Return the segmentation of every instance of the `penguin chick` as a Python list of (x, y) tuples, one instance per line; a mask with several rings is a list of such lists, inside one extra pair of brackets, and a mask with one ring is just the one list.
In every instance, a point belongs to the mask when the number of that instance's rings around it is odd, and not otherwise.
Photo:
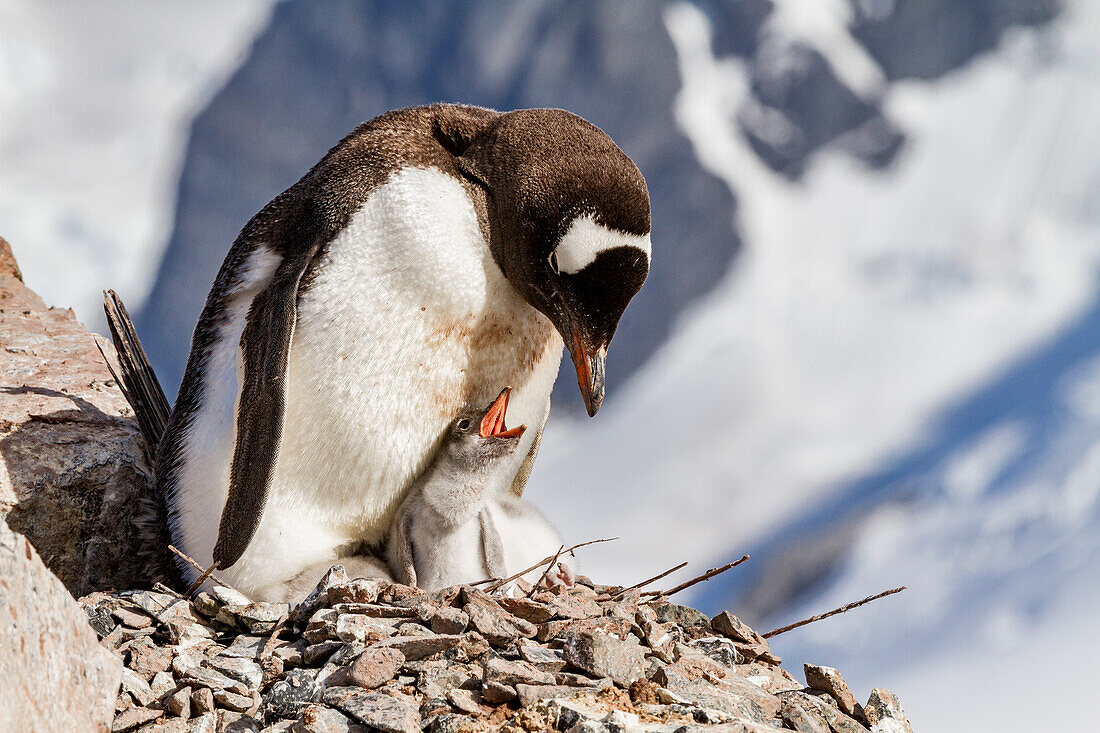
[[(396, 580), (431, 591), (487, 577), (504, 577), (553, 553), (561, 544), (555, 531), (533, 506), (508, 493), (510, 457), (516, 452), (526, 425), (507, 430), (505, 420), (510, 388), (506, 388), (487, 409), (462, 411), (449, 428), (436, 458), (412, 488), (399, 509), (387, 545), (387, 558)], [(572, 583), (572, 568), (566, 564), (552, 572), (548, 584)], [(538, 578), (542, 571), (530, 573)]]

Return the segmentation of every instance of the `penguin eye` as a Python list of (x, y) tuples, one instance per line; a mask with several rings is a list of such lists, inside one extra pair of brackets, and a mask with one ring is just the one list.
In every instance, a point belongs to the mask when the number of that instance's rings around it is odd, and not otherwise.
[(471, 424), (471, 420), (464, 418), (457, 422), (456, 427), (460, 430), (464, 431), (468, 430)]

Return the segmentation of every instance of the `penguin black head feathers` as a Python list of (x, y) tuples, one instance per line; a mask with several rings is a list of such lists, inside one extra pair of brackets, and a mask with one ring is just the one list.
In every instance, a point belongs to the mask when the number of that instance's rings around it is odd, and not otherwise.
[(508, 279), (530, 304), (547, 316), (561, 333), (575, 365), (579, 386), (589, 414), (595, 416), (603, 399), (605, 353), (627, 304), (640, 289), (648, 273), (651, 253), (649, 199), (645, 181), (636, 166), (601, 129), (572, 113), (553, 109), (532, 109), (503, 113), (483, 128), (457, 158), (460, 172), (486, 191), (492, 255)]

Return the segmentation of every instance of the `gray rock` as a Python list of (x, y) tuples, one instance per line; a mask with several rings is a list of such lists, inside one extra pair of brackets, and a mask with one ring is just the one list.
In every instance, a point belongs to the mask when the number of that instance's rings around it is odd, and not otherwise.
[(470, 733), (477, 730), (477, 719), (468, 715), (450, 714), (443, 714), (435, 718), (430, 729), (431, 733)]
[(816, 705), (808, 703), (801, 699), (790, 696), (782, 696), (782, 704), (780, 710), (780, 717), (791, 729), (804, 733), (832, 733), (826, 715), (818, 709)]
[(808, 688), (829, 693), (837, 703), (841, 711), (850, 716), (857, 717), (862, 717), (862, 710), (840, 673), (835, 668), (813, 665), (807, 663), (803, 665)]
[(628, 687), (633, 681), (644, 677), (646, 668), (645, 659), (645, 652), (640, 646), (619, 640), (612, 636), (598, 631), (582, 631), (567, 638), (563, 651), (564, 659), (572, 665), (596, 677), (610, 677), (620, 686)]
[(442, 607), (432, 615), (430, 622), (432, 631), (441, 634), (455, 635), (463, 633), (469, 624), (470, 618), (464, 611), (451, 607)]
[(487, 703), (495, 705), (505, 703), (517, 698), (517, 693), (514, 687), (494, 681), (488, 681), (483, 684), (481, 692), (483, 698)]
[(335, 585), (328, 590), (329, 602), (333, 605), (341, 603), (373, 603), (377, 601), (379, 594), (390, 582), (378, 579), (370, 579), (356, 578), (347, 583)]
[(864, 713), (873, 733), (912, 733), (911, 725), (897, 697), (887, 689), (877, 688), (872, 690), (867, 704), (864, 708)]
[(283, 679), (273, 684), (264, 694), (260, 708), (265, 719), (284, 718), (297, 718), (312, 703), (320, 699), (321, 687), (317, 681), (317, 674), (314, 670), (297, 669), (287, 672)]
[(148, 706), (156, 697), (145, 679), (140, 675), (129, 669), (122, 669), (120, 688), (122, 692), (129, 693), (140, 706)]
[(516, 689), (520, 706), (529, 707), (543, 700), (568, 697), (574, 696), (582, 692), (582, 688), (557, 685), (536, 685), (516, 684)]
[(752, 644), (765, 642), (762, 637), (736, 616), (727, 611), (723, 611), (710, 621), (711, 628), (723, 635), (733, 640)]
[(377, 692), (354, 687), (332, 687), (323, 692), (323, 702), (334, 707), (361, 722), (389, 733), (420, 733), (420, 718), (416, 708), (394, 697)]
[(458, 688), (472, 689), (476, 688), (480, 677), (479, 670), (471, 665), (450, 663), (441, 661), (428, 663), (432, 665), (420, 672), (417, 687), (418, 691), (430, 699), (445, 698), (450, 690)]
[(332, 606), (332, 610), (339, 614), (349, 613), (366, 615), (378, 618), (413, 618), (417, 617), (416, 609), (376, 603), (339, 603)]
[(459, 688), (456, 688), (449, 691), (446, 696), (448, 701), (455, 707), (461, 711), (474, 715), (483, 715), (488, 711), (480, 704), (480, 696), (476, 691)]
[(785, 708), (789, 704), (801, 708), (805, 718), (811, 719), (819, 724), (823, 720), (834, 733), (866, 733), (866, 728), (860, 723), (840, 711), (835, 702), (830, 696), (797, 690), (777, 693)]
[(726, 677), (719, 685), (704, 679), (690, 679), (665, 669), (664, 687), (658, 691), (659, 697), (664, 693), (671, 693), (671, 698), (662, 702), (686, 702), (702, 707), (720, 711), (736, 718), (761, 723), (765, 723), (776, 717), (781, 707), (780, 699), (758, 687), (735, 676)]
[[(160, 710), (155, 710), (143, 707), (133, 707), (123, 712), (116, 716), (110, 726), (111, 733), (119, 733), (132, 730), (144, 724), (157, 719), (164, 715), (164, 712)], [(33, 729), (12, 728), (10, 730), (31, 730)]]
[(519, 653), (524, 660), (541, 670), (548, 672), (559, 672), (567, 666), (561, 651), (534, 644), (525, 644), (519, 647)]
[(204, 712), (191, 720), (188, 733), (216, 733), (217, 729), (217, 718), (213, 712)]
[(377, 688), (394, 678), (401, 666), (405, 661), (405, 657), (402, 652), (394, 648), (379, 648), (375, 647), (367, 650), (360, 654), (347, 668), (345, 684), (349, 684), (368, 689)]
[(269, 639), (264, 636), (260, 636), (240, 635), (235, 638), (229, 647), (219, 653), (221, 657), (235, 657), (249, 659), (257, 659), (264, 649)]
[(112, 615), (109, 609), (101, 606), (86, 605), (82, 604), (89, 620), (91, 626), (99, 638), (105, 637), (113, 631), (118, 624)]
[(211, 590), (212, 594), (217, 601), (224, 606), (248, 606), (252, 601), (247, 596), (234, 589), (219, 585), (214, 585)]
[(191, 704), (192, 712), (195, 716), (200, 717), (206, 714), (215, 712), (215, 708), (213, 694), (211, 690), (207, 688), (198, 688), (192, 690), (191, 697)]
[(605, 689), (614, 686), (614, 682), (609, 678), (604, 678), (594, 679), (586, 675), (563, 672), (558, 672), (553, 675), (554, 683), (560, 685), (593, 689)]
[(469, 635), (447, 635), (439, 634), (431, 636), (395, 636), (377, 643), (373, 648), (388, 648), (397, 650), (408, 660), (413, 661), (418, 660), (453, 649), (469, 640)]
[(315, 666), (321, 664), (330, 657), (343, 646), (341, 642), (324, 642), (311, 645), (302, 650), (302, 660), (305, 665), (310, 666)]
[[(597, 617), (605, 615), (605, 609), (590, 596), (571, 593), (560, 595), (553, 593), (543, 593), (538, 596), (539, 600), (545, 602), (551, 609), (555, 617), (563, 619), (573, 619), (577, 620)], [(627, 619), (633, 621), (636, 608), (629, 608)], [(612, 613), (606, 615), (613, 615), (617, 608), (618, 604), (608, 604), (609, 609)]]
[(162, 695), (176, 687), (175, 679), (170, 672), (165, 671), (156, 673), (150, 682), (150, 686), (155, 695)]
[(258, 602), (244, 605), (227, 604), (223, 610), (230, 613), (240, 620), (251, 633), (256, 634), (270, 633), (278, 622), (289, 615), (289, 604)]
[(252, 695), (243, 695), (231, 692), (227, 690), (217, 690), (213, 692), (214, 699), (217, 705), (232, 711), (244, 713), (253, 707), (254, 701)]
[(422, 623), (411, 621), (403, 621), (396, 626), (396, 634), (404, 636), (433, 636), (437, 634)]
[(685, 628), (696, 626), (705, 626), (709, 624), (710, 620), (704, 613), (692, 608), (672, 603), (666, 603), (652, 606), (656, 616), (656, 620), (660, 623), (674, 623)]
[(483, 667), (483, 685), (492, 682), (507, 686), (513, 686), (517, 684), (542, 685), (555, 684), (555, 679), (553, 674), (538, 669), (529, 663), (521, 661), (511, 661), (499, 657), (488, 660)]
[(746, 661), (732, 641), (721, 637), (705, 637), (687, 643), (690, 647), (698, 650), (718, 663), (731, 668)]
[(217, 728), (218, 733), (259, 733), (259, 727), (253, 718), (240, 712), (227, 710), (218, 710), (216, 714), (218, 719)]
[(347, 585), (350, 581), (344, 567), (340, 565), (334, 565), (325, 573), (317, 584), (304, 600), (295, 607), (295, 620), (299, 623), (304, 619), (308, 619), (316, 610), (330, 604), (330, 589), (339, 585)]
[(259, 664), (250, 659), (219, 655), (204, 660), (203, 665), (230, 678), (238, 681), (244, 685), (246, 690), (251, 691), (258, 690), (263, 680), (263, 673)]
[(222, 605), (212, 594), (206, 591), (200, 591), (192, 600), (192, 604), (197, 612), (209, 618), (216, 616)]
[(463, 609), (470, 619), (470, 625), (492, 644), (504, 646), (521, 637), (529, 638), (534, 636), (537, 630), (534, 625), (509, 613), (502, 608), (489, 595), (465, 586), (462, 591)]
[(160, 701), (164, 709), (173, 715), (186, 719), (190, 717), (191, 709), (191, 688), (185, 686), (181, 686), (176, 689), (163, 696)]
[(331, 708), (320, 705), (312, 705), (306, 709), (298, 720), (292, 723), (288, 729), (288, 733), (367, 733), (370, 729), (366, 726), (357, 723), (340, 712)]
[(128, 667), (148, 681), (155, 675), (170, 669), (173, 657), (171, 648), (157, 646), (147, 638), (142, 638), (130, 643), (127, 650), (129, 654), (129, 660)]
[(206, 687), (213, 691), (226, 690), (239, 694), (247, 694), (249, 690), (247, 685), (238, 680), (229, 677), (219, 672), (204, 666), (189, 668), (181, 677), (181, 681), (196, 687)]
[(0, 513), (11, 529), (29, 539), (49, 568), (72, 594), (81, 596), (100, 588), (132, 588), (154, 579), (140, 559), (150, 544), (140, 536), (134, 521), (150, 488), (151, 472), (145, 458), (145, 444), (130, 409), (107, 368), (91, 336), (67, 308), (47, 308), (41, 299), (9, 273), (0, 273), (0, 406)]
[(334, 628), (337, 638), (345, 642), (357, 642), (374, 641), (395, 635), (395, 631), (392, 625), (383, 622), (378, 618), (362, 614), (349, 614), (340, 615), (337, 619)]

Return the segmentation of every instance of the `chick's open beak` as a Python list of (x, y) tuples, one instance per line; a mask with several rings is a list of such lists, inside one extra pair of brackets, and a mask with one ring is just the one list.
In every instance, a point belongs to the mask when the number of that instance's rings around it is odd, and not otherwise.
[(479, 433), (481, 437), (518, 438), (524, 433), (526, 426), (522, 425), (508, 430), (505, 425), (505, 419), (511, 388), (507, 386), (499, 395), (489, 408), (480, 424)]
[(606, 346), (594, 347), (588, 344), (578, 328), (574, 326), (571, 340), (568, 346), (576, 370), (578, 383), (589, 417), (596, 415), (603, 401), (605, 388), (605, 370)]

